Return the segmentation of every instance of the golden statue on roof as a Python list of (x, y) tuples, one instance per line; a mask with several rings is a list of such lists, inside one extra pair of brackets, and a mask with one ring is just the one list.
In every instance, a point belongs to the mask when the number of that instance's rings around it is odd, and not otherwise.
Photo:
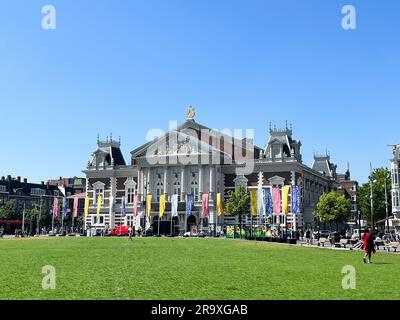
[(187, 120), (194, 120), (195, 114), (196, 116), (196, 111), (194, 107), (193, 106), (189, 106), (187, 110)]

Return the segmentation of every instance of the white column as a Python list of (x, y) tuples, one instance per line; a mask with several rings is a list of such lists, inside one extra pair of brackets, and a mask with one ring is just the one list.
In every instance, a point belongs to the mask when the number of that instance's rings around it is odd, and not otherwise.
[(181, 201), (185, 201), (186, 187), (187, 183), (186, 178), (186, 167), (184, 166), (182, 166), (181, 179)]
[(111, 179), (110, 177), (110, 188), (109, 207), (109, 226), (112, 230), (115, 226), (115, 214), (114, 205), (116, 194), (116, 178), (112, 177)]
[(168, 178), (167, 180), (168, 172), (168, 167), (165, 167), (164, 170), (164, 194), (168, 194), (169, 193), (168, 186)]
[(199, 167), (199, 196), (201, 199), (201, 195), (203, 191), (203, 167), (201, 164)]

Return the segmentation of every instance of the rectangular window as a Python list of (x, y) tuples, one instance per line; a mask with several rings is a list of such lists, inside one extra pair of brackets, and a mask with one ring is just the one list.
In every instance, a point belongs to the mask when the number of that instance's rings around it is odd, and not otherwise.
[(129, 204), (133, 204), (134, 202), (134, 195), (135, 191), (134, 188), (128, 188), (127, 191), (127, 203)]
[(97, 202), (99, 195), (102, 195), (102, 204), (104, 204), (104, 189), (102, 188), (96, 188), (94, 194), (94, 204), (97, 204)]
[(1, 192), (5, 193), (6, 191), (6, 186), (2, 185), (0, 185), (0, 192)]

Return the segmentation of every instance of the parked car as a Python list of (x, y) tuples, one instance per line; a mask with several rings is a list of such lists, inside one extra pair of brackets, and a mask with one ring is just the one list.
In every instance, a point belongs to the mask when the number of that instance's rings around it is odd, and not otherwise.
[(129, 227), (127, 226), (117, 226), (116, 228), (111, 230), (109, 233), (110, 236), (118, 236), (116, 237), (124, 236), (128, 236), (129, 234)]

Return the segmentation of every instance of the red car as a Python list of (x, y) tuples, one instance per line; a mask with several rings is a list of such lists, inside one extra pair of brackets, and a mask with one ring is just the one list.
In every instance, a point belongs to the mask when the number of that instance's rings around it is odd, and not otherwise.
[(129, 236), (129, 227), (127, 226), (117, 226), (116, 228), (110, 231), (109, 235), (112, 236), (116, 236), (118, 237), (123, 236)]

